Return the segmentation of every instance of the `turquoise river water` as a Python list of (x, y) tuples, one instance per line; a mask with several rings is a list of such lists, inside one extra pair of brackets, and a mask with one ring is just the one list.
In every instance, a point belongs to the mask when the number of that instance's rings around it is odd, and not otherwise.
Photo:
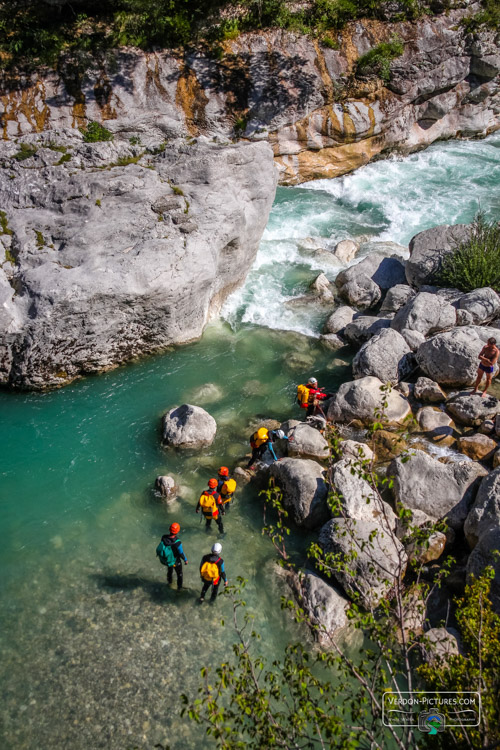
[[(256, 262), (244, 286), (225, 303), (222, 321), (210, 325), (200, 341), (47, 394), (0, 394), (1, 597), (0, 746), (17, 750), (41, 748), (147, 748), (166, 742), (176, 749), (208, 746), (199, 729), (179, 717), (179, 693), (195, 693), (203, 664), (216, 665), (228, 656), (235, 636), (230, 626), (219, 623), (230, 614), (230, 601), (222, 596), (215, 606), (197, 605), (199, 559), (217, 538), (216, 529), (207, 535), (194, 512), (198, 495), (221, 463), (232, 467), (246, 453), (248, 436), (261, 418), (299, 416), (294, 403), (294, 385), (313, 372), (330, 390), (351, 377), (348, 361), (324, 349), (316, 337), (327, 311), (287, 302), (303, 294), (320, 269), (332, 279), (339, 269), (301, 251), (301, 241), (312, 236), (327, 249), (346, 236), (384, 239), (406, 244), (414, 233), (435, 224), (470, 221), (480, 206), (489, 217), (500, 217), (500, 136), (496, 134), (483, 141), (442, 143), (407, 158), (373, 163), (344, 178), (279, 189)], [(223, 553), (230, 581), (240, 574), (249, 580), (246, 598), (261, 633), (263, 652), (274, 656), (288, 641), (304, 636), (280, 609), (272, 546), (262, 534), (262, 503), (253, 487), (238, 490), (235, 506), (227, 517)], [(209, 449), (192, 456), (167, 452), (160, 447), (160, 417), (169, 408), (184, 401), (204, 406), (218, 421), (217, 439)], [(179, 521), (189, 564), (185, 569), (186, 590), (180, 594), (164, 585), (165, 575), (155, 557), (156, 543), (173, 520)], [(181, 485), (180, 498), (168, 508), (157, 501), (152, 488), (156, 475), (172, 473)], [(290, 545), (300, 561), (309, 539), (295, 536)]]

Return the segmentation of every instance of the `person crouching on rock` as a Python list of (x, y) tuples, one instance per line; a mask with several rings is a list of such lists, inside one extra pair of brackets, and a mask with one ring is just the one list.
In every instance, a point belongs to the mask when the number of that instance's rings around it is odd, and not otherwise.
[(167, 580), (168, 584), (172, 584), (174, 568), (175, 569), (177, 580), (177, 590), (181, 590), (183, 582), (183, 574), (182, 561), (187, 565), (188, 561), (184, 552), (181, 541), (177, 536), (180, 530), (180, 525), (175, 522), (170, 525), (170, 533), (163, 535), (157, 548), (156, 553), (162, 564), (167, 566)]
[(306, 417), (315, 416), (318, 412), (324, 416), (323, 411), (320, 405), (320, 401), (331, 398), (332, 394), (325, 393), (323, 388), (318, 386), (318, 380), (314, 377), (310, 377), (308, 380), (306, 385), (299, 385), (297, 388), (297, 398), (299, 405), (303, 408), (307, 409)]
[(219, 468), (218, 477), (218, 483), (217, 490), (220, 494), (221, 503), (220, 507), (220, 511), (222, 515), (229, 511), (232, 498), (236, 489), (236, 481), (229, 477), (229, 472), (228, 468), (223, 466)]
[(273, 446), (274, 441), (283, 439), (288, 440), (288, 438), (281, 429), (273, 430), (269, 431), (267, 428), (261, 427), (251, 436), (249, 441), (252, 450), (252, 454), (246, 468), (249, 469), (254, 469), (253, 464), (258, 460), (262, 460), (264, 455), (268, 449), (271, 454), (274, 461), (278, 460), (275, 452)]
[(222, 551), (222, 545), (216, 542), (212, 547), (211, 553), (203, 556), (200, 565), (200, 574), (203, 584), (199, 601), (203, 602), (208, 589), (212, 586), (212, 592), (210, 600), (212, 603), (216, 599), (221, 578), (224, 582), (225, 588), (228, 584), (228, 582), (224, 567), (224, 562), (220, 555)]
[(486, 375), (486, 384), (482, 394), (481, 394), (483, 398), (486, 394), (488, 389), (491, 384), (495, 366), (500, 355), (500, 351), (496, 345), (496, 338), (490, 337), (478, 356), (480, 363), (477, 372), (477, 376), (473, 392), (473, 394), (477, 393), (483, 376)]
[(217, 491), (218, 480), (212, 477), (208, 482), (208, 489), (204, 490), (199, 499), (196, 509), (196, 514), (201, 510), (206, 521), (206, 530), (211, 527), (212, 518), (216, 523), (221, 534), (224, 532), (222, 520), (221, 521), (219, 508), (222, 502), (219, 494)]

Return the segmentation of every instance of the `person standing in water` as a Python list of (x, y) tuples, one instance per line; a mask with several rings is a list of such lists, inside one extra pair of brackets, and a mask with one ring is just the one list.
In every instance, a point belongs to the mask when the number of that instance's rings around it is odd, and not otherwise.
[(218, 477), (218, 483), (217, 490), (219, 493), (222, 504), (220, 506), (220, 511), (222, 515), (229, 511), (232, 498), (236, 489), (236, 481), (229, 477), (229, 471), (227, 467), (223, 466), (219, 468)]
[(206, 530), (210, 529), (211, 525), (213, 519), (217, 525), (220, 533), (224, 533), (224, 529), (221, 517), (220, 516), (220, 508), (222, 501), (218, 492), (217, 493), (218, 480), (212, 477), (208, 482), (208, 488), (202, 492), (196, 507), (196, 513), (202, 512), (206, 522)]
[(200, 574), (203, 584), (199, 600), (201, 604), (204, 600), (208, 590), (212, 585), (212, 592), (210, 600), (212, 603), (216, 599), (221, 578), (224, 582), (225, 588), (228, 583), (223, 560), (220, 556), (222, 551), (222, 545), (217, 542), (212, 546), (211, 553), (204, 555), (200, 563)]
[(177, 579), (177, 590), (181, 590), (183, 583), (183, 575), (182, 560), (186, 566), (188, 561), (183, 549), (181, 541), (177, 536), (180, 530), (180, 525), (175, 522), (170, 525), (170, 533), (163, 535), (157, 548), (156, 553), (162, 564), (167, 566), (167, 583), (172, 585), (174, 569), (175, 570)]
[(477, 376), (473, 392), (473, 394), (477, 393), (483, 376), (486, 375), (486, 385), (481, 395), (483, 398), (486, 394), (488, 389), (491, 384), (495, 366), (500, 355), (500, 351), (496, 345), (496, 338), (490, 337), (478, 356), (480, 363), (477, 372)]

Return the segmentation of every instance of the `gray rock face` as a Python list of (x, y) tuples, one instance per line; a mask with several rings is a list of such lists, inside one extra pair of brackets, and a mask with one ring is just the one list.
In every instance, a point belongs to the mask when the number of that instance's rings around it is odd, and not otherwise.
[(467, 564), (467, 575), (470, 583), (472, 574), (476, 579), (482, 574), (487, 566), (492, 566), (494, 571), (494, 578), (491, 584), (490, 596), (494, 610), (500, 615), (500, 560), (495, 556), (495, 552), (500, 549), (500, 526), (493, 525), (483, 532), (479, 538), (477, 543), (470, 555)]
[(398, 457), (391, 462), (387, 473), (395, 479), (393, 489), (395, 500), (408, 508), (422, 511), (435, 520), (447, 519), (448, 525), (455, 530), (459, 530), (464, 523), (476, 493), (480, 477), (485, 476), (488, 471), (473, 461), (465, 461), (447, 464), (443, 464), (422, 451), (416, 449), (405, 463)]
[(500, 414), (500, 400), (490, 395), (486, 395), (483, 399), (480, 394), (474, 394), (468, 392), (461, 393), (449, 399), (446, 403), (446, 409), (453, 417), (459, 423), (469, 426), (479, 426), (486, 419), (495, 417)]
[(177, 489), (174, 478), (170, 476), (157, 476), (155, 483), (155, 488), (160, 495), (167, 503), (171, 502), (176, 499), (177, 493)]
[(439, 268), (444, 256), (453, 251), (458, 244), (469, 237), (470, 229), (469, 225), (442, 225), (421, 232), (413, 237), (409, 244), (410, 258), (406, 262), (406, 278), (409, 285), (419, 288), (423, 285), (434, 283), (434, 277)]
[(370, 339), (373, 336), (384, 328), (389, 328), (391, 321), (387, 318), (381, 318), (373, 316), (361, 316), (356, 318), (344, 328), (344, 337), (351, 343), (359, 346)]
[(19, 146), (10, 142), (0, 144), (0, 202), (12, 234), (14, 268), (0, 268), (0, 287), (3, 305), (0, 323), (0, 382), (14, 387), (37, 388), (62, 385), (83, 374), (106, 369), (136, 356), (199, 337), (210, 315), (215, 314), (229, 292), (241, 283), (253, 262), (274, 196), (276, 178), (270, 147), (263, 143), (221, 146), (202, 139), (197, 143), (173, 142), (157, 157), (135, 148), (117, 134), (114, 142), (86, 144), (78, 132), (68, 136), (55, 131), (37, 136), (36, 142), (62, 142), (72, 159), (62, 164), (45, 165), (45, 152), (60, 158), (59, 153), (44, 149), (22, 163), (10, 158)]
[(423, 377), (419, 377), (415, 384), (414, 393), (415, 398), (426, 403), (438, 403), (443, 402), (446, 398), (445, 394), (438, 384), (433, 381), (429, 378)]
[(488, 287), (477, 289), (469, 293), (462, 296), (458, 302), (458, 308), (468, 313), (471, 316), (473, 325), (481, 325), (495, 318), (500, 312), (500, 296), (492, 289)]
[(339, 286), (339, 295), (352, 305), (360, 309), (367, 309), (376, 305), (379, 301), (381, 297), (381, 291), (377, 284), (365, 274), (360, 274), (354, 278), (349, 279), (341, 286)]
[(420, 346), (425, 340), (425, 336), (419, 332), (412, 330), (403, 328), (401, 331), (402, 336), (411, 350), (412, 352), (416, 352)]
[(328, 334), (323, 334), (319, 337), (322, 344), (333, 351), (336, 351), (346, 346), (346, 343), (339, 335), (332, 333)]
[(340, 629), (349, 624), (346, 613), (349, 606), (349, 600), (334, 587), (312, 572), (306, 571), (297, 587), (298, 598), (302, 606), (311, 619), (314, 626), (316, 626), (315, 635), (320, 644), (326, 647), (331, 646), (330, 638)]
[(382, 381), (375, 377), (365, 377), (355, 381), (343, 383), (331, 401), (328, 410), (328, 419), (338, 422), (346, 422), (356, 419), (366, 424), (371, 424), (376, 420), (375, 411), (381, 410), (384, 398), (387, 397), (388, 403), (385, 414), (388, 423), (402, 423), (408, 417), (411, 412), (408, 401), (399, 393), (392, 389), (387, 395), (381, 391)]
[(398, 284), (388, 290), (380, 309), (381, 313), (389, 313), (396, 312), (403, 307), (415, 297), (416, 293), (413, 288), (405, 284)]
[(288, 443), (288, 453), (290, 457), (299, 457), (315, 459), (326, 459), (329, 455), (329, 449), (327, 441), (319, 431), (305, 423), (300, 422), (288, 431), (289, 442)]
[(314, 461), (306, 459), (286, 458), (272, 464), (269, 472), (283, 492), (283, 501), (285, 509), (289, 511), (292, 520), (298, 525), (312, 530), (323, 524), (330, 515), (326, 500), (328, 492), (323, 477), (323, 467)]
[(343, 440), (340, 447), (343, 459), (348, 459), (356, 461), (372, 460), (374, 457), (374, 453), (368, 445), (364, 443), (352, 440)]
[[(356, 264), (339, 273), (335, 282), (342, 296), (347, 296), (343, 290), (344, 286), (352, 282), (364, 285), (367, 278), (379, 287), (380, 290), (387, 290), (396, 285), (405, 283), (405, 273), (404, 266), (400, 258), (396, 257), (389, 257), (380, 253), (372, 253)], [(372, 305), (363, 305), (367, 307)]]
[(217, 427), (215, 419), (201, 407), (185, 404), (168, 411), (163, 418), (163, 443), (167, 446), (179, 448), (198, 449), (210, 445), (215, 438)]
[(489, 527), (500, 527), (500, 469), (496, 468), (486, 477), (482, 481), (479, 487), (475, 501), (467, 517), (464, 528), (465, 535), (468, 543), (471, 549), (476, 546), (481, 535), (487, 531)]
[(359, 248), (358, 244), (352, 240), (343, 240), (337, 244), (334, 251), (334, 253), (339, 261), (345, 264), (353, 260)]
[(333, 312), (329, 317), (324, 325), (323, 332), (326, 334), (330, 334), (341, 333), (348, 324), (351, 323), (356, 313), (355, 310), (348, 306), (343, 305)]
[[(403, 575), (406, 567), (407, 557), (402, 544), (391, 534), (385, 533), (376, 522), (333, 519), (326, 523), (320, 531), (319, 542), (325, 553), (334, 553), (349, 561), (346, 569), (335, 573), (336, 578), (350, 596), (359, 594), (365, 607), (375, 606), (387, 593), (393, 587), (399, 576)], [(352, 552), (356, 552), (356, 557), (352, 559)], [(370, 535), (374, 535), (371, 542)]]
[(394, 330), (388, 328), (379, 332), (363, 345), (356, 355), (353, 361), (353, 374), (355, 378), (370, 376), (378, 377), (384, 383), (388, 382), (395, 385), (409, 374), (413, 368), (414, 359), (410, 349), (402, 336)]
[(421, 292), (397, 312), (391, 323), (391, 327), (400, 332), (404, 329), (414, 330), (425, 336), (456, 326), (456, 309), (444, 299), (438, 295)]
[(419, 347), (416, 354), (417, 363), (428, 377), (442, 385), (457, 386), (470, 385), (475, 382), (479, 361), (477, 356), (491, 334), (491, 329), (481, 327), (469, 326), (455, 329), (451, 331), (437, 334), (433, 336)]
[(390, 506), (380, 498), (367, 481), (362, 477), (349, 458), (344, 458), (334, 465), (333, 472), (333, 484), (342, 497), (342, 503), (343, 513), (347, 518), (365, 521), (376, 521), (383, 530), (394, 531), (396, 524), (396, 515)]

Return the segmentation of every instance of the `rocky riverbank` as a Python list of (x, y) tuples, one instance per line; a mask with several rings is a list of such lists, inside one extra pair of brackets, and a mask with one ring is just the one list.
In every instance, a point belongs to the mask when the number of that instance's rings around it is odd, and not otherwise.
[(78, 129), (43, 133), (0, 143), (0, 300), (0, 383), (16, 388), (42, 389), (64, 385), (83, 374), (105, 370), (138, 356), (198, 338), (229, 293), (242, 283), (254, 260), (274, 197), (276, 178), (271, 149), (267, 143), (235, 144), (198, 139), (179, 139), (168, 144), (155, 131), (144, 134), (142, 145), (130, 145), (128, 130), (116, 130), (113, 142), (86, 143)]
[[(439, 259), (451, 251), (458, 240), (469, 237), (470, 225), (436, 227), (416, 235), (410, 242), (409, 256), (390, 254), (393, 248), (370, 255), (337, 276), (333, 286), (324, 279), (322, 286), (339, 305), (325, 324), (327, 347), (332, 347), (331, 336), (335, 336), (338, 348), (349, 345), (358, 349), (352, 363), (353, 379), (343, 383), (324, 409), (342, 438), (336, 454), (332, 456), (325, 437), (311, 425), (293, 420), (265, 426), (280, 427), (291, 442), (278, 444), (278, 450), (288, 455), (272, 465), (257, 464), (257, 480), (265, 483), (270, 475), (283, 492), (283, 504), (293, 525), (306, 533), (317, 532), (319, 546), (352, 562), (353, 543), (348, 524), (355, 523), (355, 538), (369, 540), (375, 531), (383, 539), (375, 551), (357, 552), (354, 572), (325, 581), (312, 569), (306, 570), (303, 579), (286, 579), (314, 621), (331, 633), (346, 627), (345, 611), (352, 596), (360, 597), (367, 607), (385, 596), (415, 552), (415, 541), (407, 538), (394, 512), (399, 507), (410, 511), (414, 525), (422, 529), (445, 521), (447, 532), (435, 531), (422, 555), (431, 577), (445, 554), (453, 554), (457, 561), (438, 597), (427, 604), (419, 629), (438, 626), (448, 609), (453, 622), (452, 597), (463, 590), (466, 582), (492, 564), (496, 572), (491, 591), (494, 608), (500, 613), (500, 565), (494, 556), (500, 531), (500, 398), (470, 393), (476, 376), (479, 352), (489, 337), (496, 336), (500, 325), (500, 297), (491, 287), (468, 292), (428, 285)], [(391, 492), (381, 497), (364, 477), (359, 467), (363, 463), (372, 470), (393, 480)], [(333, 518), (327, 500), (331, 488), (342, 497), (342, 514)], [(239, 482), (255, 481), (254, 475), (243, 468), (243, 463), (234, 470)], [(366, 429), (380, 418), (385, 424), (372, 435)], [(342, 303), (357, 301), (357, 308)]]
[[(444, 138), (483, 136), (500, 127), (500, 105), (498, 35), (490, 29), (468, 34), (461, 22), (479, 8), (477, 3), (466, 0), (453, 9), (412, 22), (360, 20), (347, 25), (338, 36), (338, 49), (330, 48), (309, 37), (279, 30), (246, 33), (222, 43), (217, 54), (203, 46), (187, 50), (144, 52), (132, 48), (95, 56), (90, 65), (76, 59), (61, 59), (56, 70), (40, 70), (33, 75), (4, 78), (0, 117), (4, 139), (55, 128), (76, 128), (93, 119), (143, 140), (153, 127), (159, 137), (216, 136), (266, 140), (272, 145), (282, 184), (296, 184), (310, 179), (339, 176), (391, 151), (409, 152)], [(397, 38), (403, 46), (403, 54), (392, 61), (388, 81), (374, 75), (359, 75), (357, 60), (379, 44)]]

